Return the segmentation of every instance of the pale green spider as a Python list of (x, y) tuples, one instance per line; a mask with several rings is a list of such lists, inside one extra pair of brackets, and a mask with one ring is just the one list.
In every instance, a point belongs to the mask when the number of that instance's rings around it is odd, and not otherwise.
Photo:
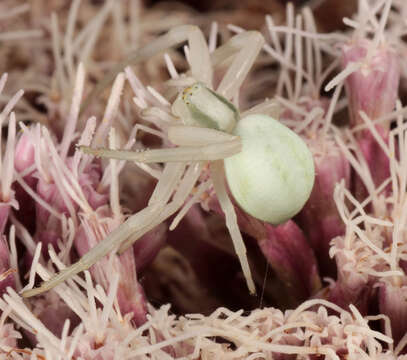
[[(123, 252), (131, 246), (137, 239), (181, 209), (180, 213), (184, 213), (197, 196), (212, 185), (226, 218), (226, 222), (250, 292), (255, 294), (255, 288), (246, 254), (246, 249), (238, 225), (233, 205), (228, 195), (225, 180), (225, 174), (231, 191), (235, 199), (246, 212), (262, 220), (277, 224), (285, 221), (297, 213), (307, 200), (313, 185), (314, 171), (312, 156), (305, 144), (296, 134), (270, 117), (264, 115), (252, 114), (241, 118), (237, 110), (230, 100), (237, 96), (241, 85), (264, 43), (262, 35), (257, 32), (246, 32), (235, 36), (211, 54), (201, 30), (194, 26), (182, 26), (172, 30), (138, 51), (129, 62), (138, 62), (188, 39), (190, 74), (195, 82), (180, 93), (172, 106), (172, 117), (177, 120), (165, 129), (167, 137), (177, 148), (147, 150), (139, 152), (103, 149), (81, 148), (84, 152), (98, 156), (142, 162), (165, 162), (162, 174), (150, 199), (147, 207), (130, 217), (76, 263), (58, 273), (49, 281), (44, 283), (38, 288), (26, 291), (21, 295), (29, 297), (50, 289), (70, 277), (88, 268), (104, 256), (113, 251)], [(216, 90), (212, 90), (213, 67), (233, 60)], [(182, 208), (197, 183), (204, 168), (209, 162), (211, 179), (201, 182), (197, 187), (198, 191), (188, 203)], [(179, 220), (179, 215), (170, 228), (174, 227)]]

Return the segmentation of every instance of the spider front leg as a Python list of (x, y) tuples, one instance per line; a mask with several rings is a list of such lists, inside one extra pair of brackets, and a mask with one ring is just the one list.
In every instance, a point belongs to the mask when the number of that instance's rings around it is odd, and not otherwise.
[(118, 64), (103, 78), (98, 83), (83, 103), (81, 108), (81, 112), (88, 107), (92, 100), (104, 90), (116, 77), (120, 73), (128, 66), (138, 64), (149, 59), (154, 56), (171, 48), (178, 46), (187, 41), (189, 46), (191, 56), (189, 60), (192, 75), (195, 79), (211, 86), (212, 82), (212, 70), (208, 46), (202, 32), (197, 26), (191, 25), (182, 25), (172, 29), (167, 33), (145, 45), (128, 56), (125, 60)]
[(80, 148), (85, 153), (94, 155), (98, 157), (104, 157), (114, 159), (134, 161), (146, 163), (169, 162), (177, 162), (181, 161), (186, 162), (204, 161), (207, 160), (209, 161), (222, 159), (233, 155), (239, 153), (241, 149), (241, 143), (237, 138), (236, 140), (219, 144), (211, 144), (200, 147), (182, 147), (167, 149), (142, 150), (137, 152), (122, 150), (120, 151), (102, 148), (98, 149), (94, 149), (84, 146)]
[(169, 128), (168, 132), (169, 138), (175, 145), (182, 145), (174, 148), (145, 150), (138, 151), (114, 150), (102, 148), (98, 149), (94, 149), (90, 147), (80, 146), (80, 149), (85, 153), (100, 157), (141, 162), (146, 163), (171, 162), (184, 162), (207, 161), (219, 160), (236, 154), (241, 151), (241, 140), (237, 137), (217, 130), (190, 126), (174, 126)]
[(234, 56), (231, 64), (219, 85), (217, 89), (217, 93), (230, 100), (236, 96), (242, 84), (255, 61), (264, 44), (264, 39), (260, 32), (253, 31), (248, 31), (237, 35), (232, 38), (224, 45), (215, 50), (211, 57), (213, 66), (215, 67)]

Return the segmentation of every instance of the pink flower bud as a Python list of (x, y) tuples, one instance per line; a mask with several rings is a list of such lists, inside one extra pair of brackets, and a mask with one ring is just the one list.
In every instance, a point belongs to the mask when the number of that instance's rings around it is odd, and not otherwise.
[[(103, 174), (102, 169), (100, 163), (96, 162), (92, 162), (81, 171), (78, 175), (78, 182), (85, 197), (87, 201), (93, 210), (105, 205), (108, 203), (109, 197), (108, 193), (105, 189), (99, 190), (99, 186)], [(72, 157), (65, 160), (69, 168), (72, 168)]]
[(345, 231), (345, 226), (339, 215), (335, 201), (333, 196), (336, 183), (344, 179), (347, 187), (349, 186), (351, 169), (348, 161), (339, 148), (335, 143), (329, 142), (324, 144), (315, 140), (307, 142), (313, 154), (316, 174), (314, 186), (310, 197), (306, 204), (296, 218), (307, 237), (317, 257), (320, 271), (323, 276), (334, 276), (336, 272), (335, 262), (329, 257), (330, 241), (338, 235), (343, 235)]
[[(109, 286), (112, 271), (118, 272), (120, 276), (117, 294), (118, 303), (122, 314), (133, 313), (132, 319), (138, 327), (146, 321), (147, 307), (147, 301), (143, 289), (137, 280), (136, 265), (132, 248), (128, 250), (120, 256), (114, 255), (113, 259), (104, 258), (95, 264), (89, 269), (95, 280), (107, 289)], [(74, 241), (75, 247), (81, 257), (86, 253), (109, 233), (115, 229), (120, 223), (119, 219), (110, 218), (110, 209), (107, 205), (103, 207), (99, 207), (93, 217), (89, 219), (83, 219)]]
[[(316, 259), (314, 253), (301, 230), (294, 221), (290, 220), (285, 223), (275, 227), (267, 223), (258, 220), (243, 212), (239, 207), (235, 205), (235, 209), (239, 226), (242, 231), (255, 239), (265, 257), (278, 278), (282, 283), (290, 298), (288, 300), (292, 305), (306, 299), (310, 296), (318, 291), (321, 285)], [(223, 214), (215, 197), (213, 197), (209, 204), (212, 210)]]
[[(352, 63), (359, 63), (360, 67), (346, 78), (345, 86), (349, 103), (350, 127), (366, 123), (360, 112), (364, 112), (371, 121), (389, 113), (394, 109), (398, 95), (398, 91), (400, 76), (400, 65), (398, 55), (395, 50), (388, 45), (383, 43), (374, 48), (375, 44), (371, 41), (364, 39), (351, 44), (344, 45), (342, 51), (342, 62), (344, 68)], [(379, 186), (390, 174), (388, 157), (380, 147), (370, 130), (365, 129), (356, 133), (357, 140), (370, 169), (375, 185)], [(390, 122), (388, 125), (376, 124), (375, 127), (380, 136), (387, 145)], [(356, 180), (354, 189), (357, 199), (365, 199), (367, 193), (360, 181)]]
[[(100, 208), (108, 202), (108, 194), (106, 191), (100, 192), (97, 190), (101, 177), (101, 171), (99, 165), (91, 164), (78, 175), (78, 182), (84, 198), (93, 210)], [(36, 189), (37, 194), (47, 203), (61, 213), (69, 217), (75, 212), (79, 210), (79, 206), (77, 202), (72, 199), (66, 190), (63, 196), (55, 181), (48, 181), (40, 177), (37, 184)], [(60, 236), (60, 220), (50, 214), (48, 210), (36, 202), (36, 233), (35, 237), (37, 241), (44, 241), (47, 243), (54, 243)], [(70, 165), (72, 159), (68, 159), (67, 164)], [(47, 253), (47, 247), (43, 247)]]
[(380, 282), (378, 298), (379, 300), (379, 311), (385, 315), (387, 315), (391, 321), (392, 335), (396, 345), (398, 342), (404, 335), (407, 331), (407, 287), (405, 283), (395, 284), (385, 280)]
[(315, 256), (300, 228), (291, 219), (285, 223), (275, 227), (268, 224), (263, 224), (266, 231), (266, 237), (256, 239), (264, 255), (272, 268), (277, 274), (278, 278), (287, 286), (287, 288), (297, 301), (302, 301), (308, 298), (319, 290), (321, 284), (316, 261)]
[(344, 68), (351, 63), (360, 63), (361, 67), (355, 71), (346, 78), (345, 85), (349, 102), (349, 107), (351, 123), (352, 127), (363, 122), (359, 113), (361, 111), (365, 112), (369, 118), (376, 119), (390, 112), (394, 109), (396, 101), (398, 97), (398, 89), (400, 77), (400, 65), (397, 53), (388, 44), (381, 44), (376, 48), (371, 48), (376, 45), (371, 41), (367, 39), (344, 45), (342, 49), (342, 66)]
[(17, 142), (15, 151), (14, 164), (15, 168), (19, 173), (26, 169), (33, 165), (35, 160), (35, 148), (33, 144), (29, 135), (23, 132), (18, 141)]
[(120, 274), (119, 286), (117, 292), (117, 298), (120, 309), (123, 314), (133, 313), (132, 321), (133, 320), (137, 326), (141, 326), (147, 319), (146, 315), (148, 310), (146, 296), (142, 287), (138, 281), (136, 273), (136, 265), (132, 251), (132, 249), (129, 249), (119, 257), (115, 265)]

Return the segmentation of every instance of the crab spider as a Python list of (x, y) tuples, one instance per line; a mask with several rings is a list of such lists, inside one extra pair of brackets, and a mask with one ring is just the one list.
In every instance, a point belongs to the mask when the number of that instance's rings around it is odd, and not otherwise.
[[(171, 109), (172, 115), (181, 120), (165, 128), (166, 136), (177, 148), (147, 150), (139, 152), (81, 147), (83, 151), (96, 156), (141, 162), (156, 162), (165, 163), (162, 173), (146, 208), (133, 215), (81, 258), (78, 262), (56, 274), (50, 281), (44, 283), (38, 288), (25, 291), (22, 295), (27, 298), (52, 288), (75, 274), (87, 269), (104, 256), (112, 252), (124, 252), (140, 237), (181, 209), (186, 211), (189, 202), (183, 207), (194, 188), (213, 186), (226, 218), (226, 222), (250, 292), (255, 294), (255, 288), (246, 254), (246, 249), (237, 223), (237, 219), (232, 202), (228, 195), (225, 178), (236, 201), (246, 212), (260, 219), (276, 224), (286, 221), (301, 209), (311, 192), (314, 176), (312, 156), (303, 141), (293, 132), (270, 117), (263, 115), (250, 115), (240, 118), (239, 112), (230, 101), (238, 95), (238, 91), (263, 44), (263, 38), (258, 32), (249, 32), (237, 35), (211, 54), (201, 31), (193, 26), (180, 26), (140, 50), (132, 60), (137, 62), (188, 39), (191, 75), (197, 82), (182, 91), (173, 103)], [(216, 90), (212, 90), (212, 77), (213, 67), (229, 60), (233, 58), (230, 66)], [(210, 180), (200, 181), (201, 174), (208, 163), (210, 170)]]

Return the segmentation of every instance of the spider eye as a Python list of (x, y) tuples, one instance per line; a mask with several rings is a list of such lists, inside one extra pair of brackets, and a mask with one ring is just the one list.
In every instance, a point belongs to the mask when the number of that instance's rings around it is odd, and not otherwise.
[(231, 132), (235, 126), (239, 117), (237, 109), (226, 99), (208, 88), (203, 83), (195, 83), (195, 84), (181, 92), (173, 104), (172, 110), (175, 115), (181, 118), (185, 125), (199, 126), (210, 128), (227, 132)]
[(285, 222), (301, 210), (310, 195), (314, 182), (315, 176), (313, 158), (311, 153), (303, 140), (295, 133), (277, 121), (265, 115), (249, 115), (238, 122), (233, 132), (236, 135), (240, 136), (242, 143), (242, 152), (224, 160), (227, 180), (232, 194), (239, 205), (249, 214), (259, 219), (275, 225)]

